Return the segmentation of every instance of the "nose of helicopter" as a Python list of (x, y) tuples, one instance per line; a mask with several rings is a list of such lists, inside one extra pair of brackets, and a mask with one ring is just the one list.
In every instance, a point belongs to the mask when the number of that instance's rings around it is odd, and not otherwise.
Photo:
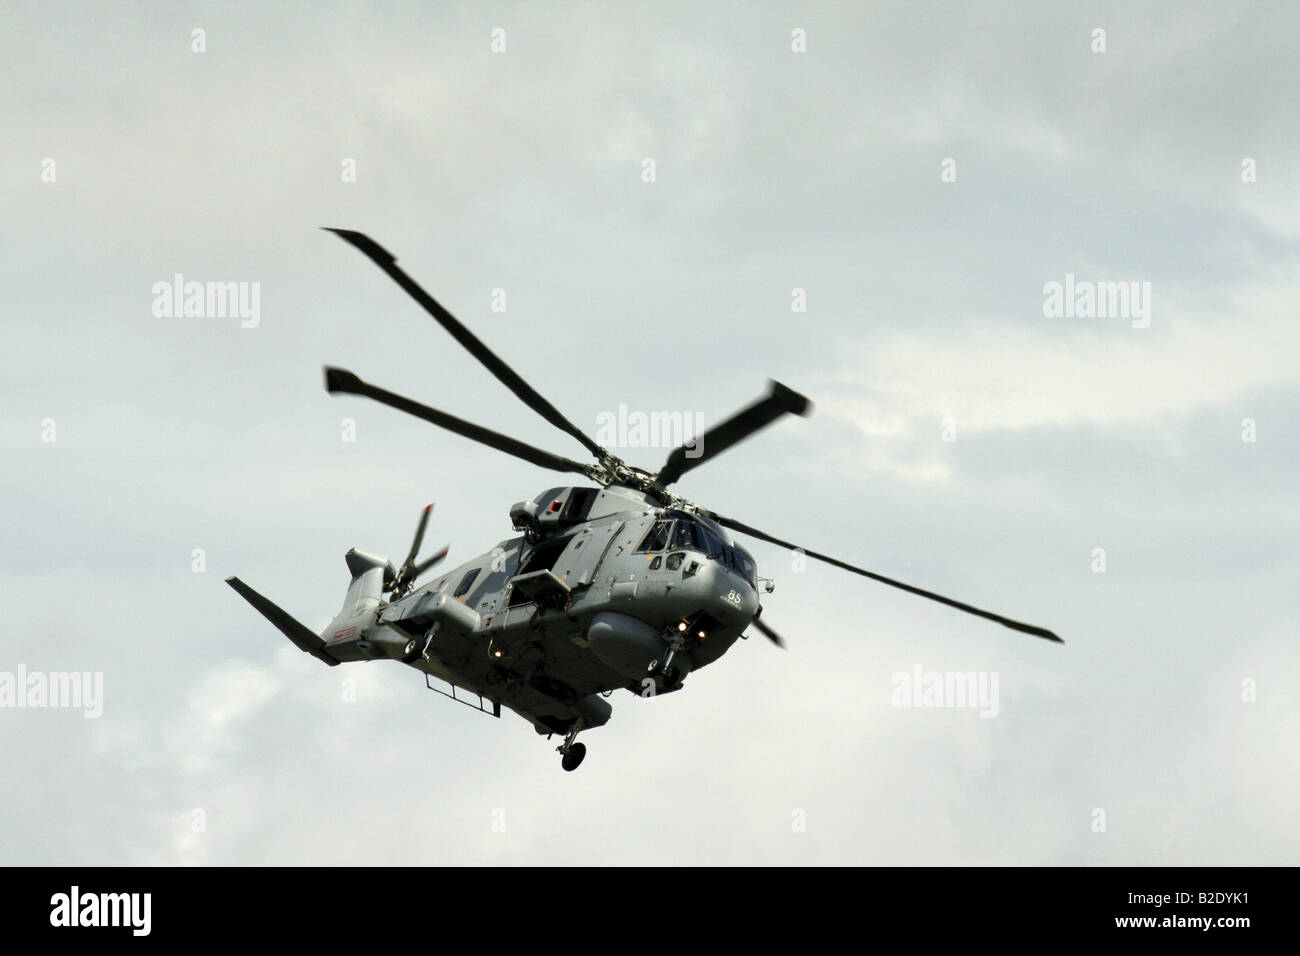
[(713, 563), (707, 580), (710, 587), (709, 614), (726, 627), (741, 629), (747, 626), (757, 612), (759, 604), (758, 595), (750, 584), (741, 576), (717, 563)]

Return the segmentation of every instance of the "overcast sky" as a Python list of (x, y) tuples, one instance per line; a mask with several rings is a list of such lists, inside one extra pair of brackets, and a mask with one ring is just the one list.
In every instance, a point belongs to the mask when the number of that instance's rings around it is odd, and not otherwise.
[[(103, 712), (0, 708), (0, 862), (28, 864), (471, 863), (1295, 864), (1300, 857), (1296, 794), (1300, 360), (1300, 179), (1295, 4), (824, 4), (650, 4), (5, 4), (0, 10), (0, 273), (4, 288), (0, 572), (6, 615), (0, 670), (103, 672)], [(648, 701), (620, 691), (579, 772), (562, 773), (553, 746), (511, 712), (496, 721), (427, 692), (417, 672), (389, 662), (327, 668), (294, 648), (221, 582), (234, 573), (316, 629), (337, 612), (349, 579), (342, 556), (351, 546), (402, 558), (422, 506), (438, 502), (425, 543), (463, 561), (510, 535), (508, 506), (565, 480), (364, 400), (326, 395), (320, 366), (342, 364), (380, 385), (573, 458), (583, 450), (522, 405), (358, 253), (317, 226), (362, 229), (589, 433), (618, 405), (723, 418), (778, 379), (816, 402), (812, 418), (787, 420), (682, 479), (679, 490), (704, 506), (872, 569), (1057, 631), (1060, 647), (754, 543), (761, 573), (777, 580), (764, 611), (790, 648), (745, 640), (675, 694)], [(154, 315), (154, 283), (186, 280), (260, 283), (259, 322)], [(1149, 326), (1128, 317), (1046, 317), (1044, 287), (1067, 277), (1150, 284)], [(894, 707), (895, 674), (997, 673), (999, 710)], [(668, 448), (631, 448), (629, 461), (657, 468)]]

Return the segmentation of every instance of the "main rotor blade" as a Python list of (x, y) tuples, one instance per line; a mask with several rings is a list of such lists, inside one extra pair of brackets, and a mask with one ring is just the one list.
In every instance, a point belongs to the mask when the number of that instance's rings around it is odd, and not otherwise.
[(1008, 628), (1059, 643), (1064, 643), (1059, 637), (1049, 630), (1014, 620), (881, 575), (853, 566), (834, 558), (794, 545), (737, 521), (712, 513), (706, 514), (715, 521), (728, 528), (766, 541), (791, 550), (799, 550), (808, 555), (840, 568), (899, 589), (996, 622)]
[(463, 346), (518, 397), (549, 422), (577, 439), (599, 460), (607, 453), (529, 385), (508, 365), (487, 347), (443, 306), (435, 300), (396, 264), (396, 258), (372, 239), (361, 232), (329, 227), (324, 227), (354, 246), (374, 262), (394, 280)]
[(785, 643), (778, 633), (759, 618), (754, 618), (751, 623), (755, 627), (778, 647), (784, 649)]
[[(811, 411), (811, 402), (805, 397), (774, 380), (769, 382), (769, 394), (708, 431), (702, 436), (697, 436), (693, 443), (683, 445), (674, 450), (656, 477), (663, 486), (675, 482), (684, 474), (722, 453), (787, 413), (805, 416)], [(694, 457), (690, 452), (699, 452)]]
[(366, 383), (350, 371), (326, 366), (325, 371), (326, 390), (332, 394), (340, 393), (361, 395), (390, 406), (488, 446), (541, 467), (563, 472), (574, 472), (592, 477), (593, 467), (548, 452)]

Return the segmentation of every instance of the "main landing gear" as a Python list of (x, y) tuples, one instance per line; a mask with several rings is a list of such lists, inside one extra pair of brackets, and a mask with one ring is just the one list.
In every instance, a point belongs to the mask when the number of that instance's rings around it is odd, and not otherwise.
[(577, 769), (585, 757), (586, 749), (584, 744), (575, 742), (576, 737), (582, 727), (580, 719), (567, 734), (564, 743), (556, 748), (562, 754), (562, 767), (567, 773)]
[(436, 621), (427, 631), (422, 642), (417, 638), (413, 638), (405, 644), (400, 661), (405, 664), (412, 664), (418, 659), (423, 658), (428, 659), (428, 649), (438, 629)]

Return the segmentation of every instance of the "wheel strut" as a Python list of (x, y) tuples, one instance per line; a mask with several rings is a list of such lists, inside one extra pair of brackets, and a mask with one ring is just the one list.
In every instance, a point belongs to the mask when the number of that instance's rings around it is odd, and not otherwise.
[(565, 771), (573, 771), (579, 766), (585, 757), (586, 749), (584, 744), (575, 742), (577, 735), (583, 727), (582, 719), (578, 718), (566, 735), (564, 741), (557, 749), (562, 755), (562, 766)]
[(679, 674), (671, 667), (674, 657), (685, 647), (685, 640), (682, 633), (679, 629), (673, 629), (668, 636), (668, 649), (663, 658), (651, 666), (651, 674), (658, 674), (661, 678), (666, 689), (672, 689), (680, 685)]

